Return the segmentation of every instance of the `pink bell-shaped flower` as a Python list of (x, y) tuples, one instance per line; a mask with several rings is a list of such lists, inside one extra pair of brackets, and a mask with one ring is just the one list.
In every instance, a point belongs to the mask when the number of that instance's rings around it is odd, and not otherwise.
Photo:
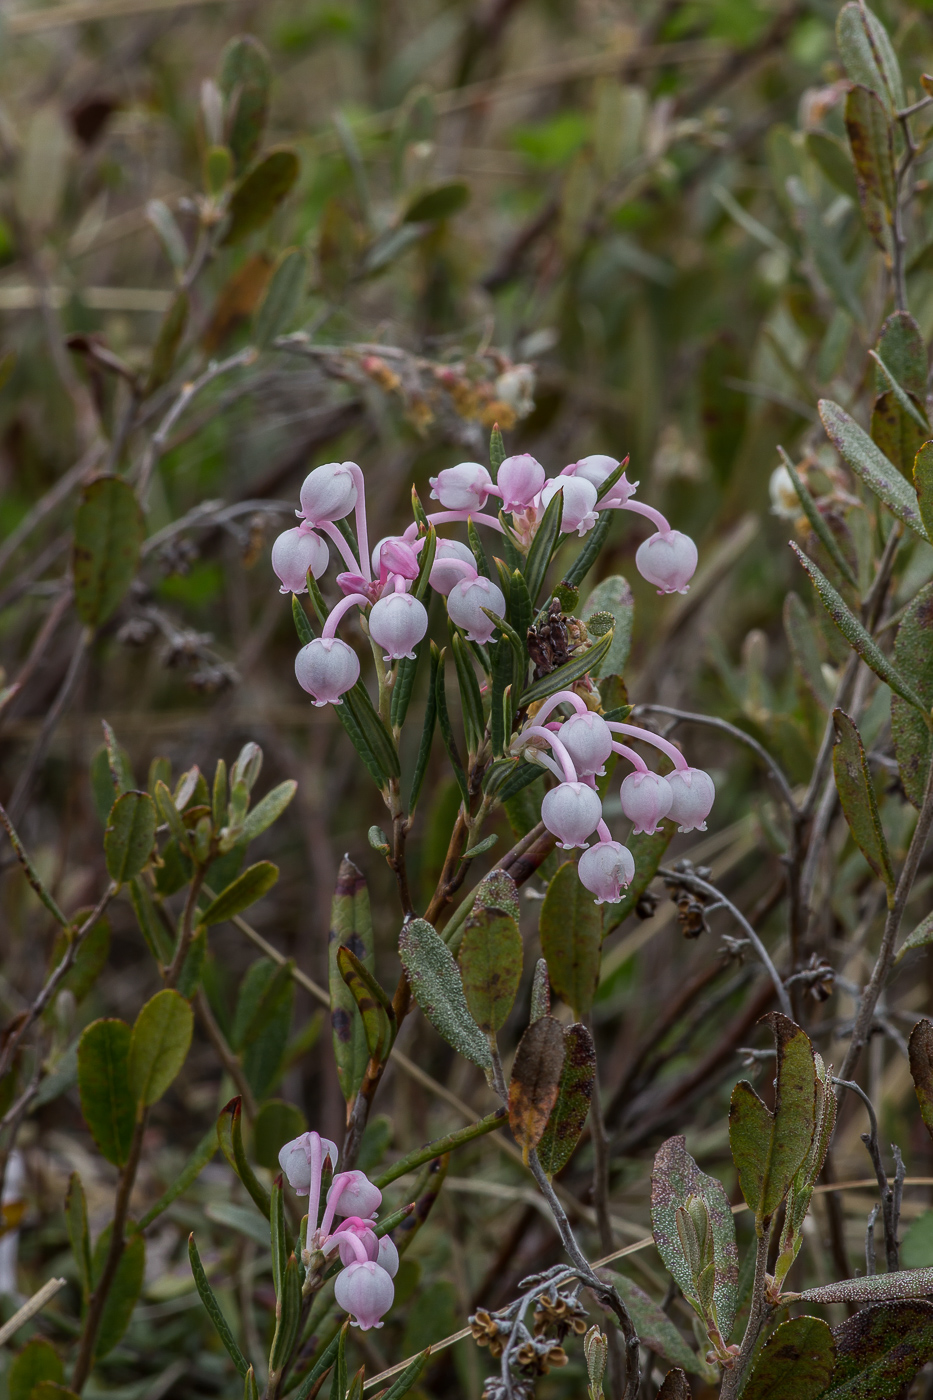
[(295, 671), (299, 684), (312, 696), (317, 707), (332, 703), (340, 703), (340, 697), (356, 683), (361, 672), (358, 657), (351, 647), (340, 639), (320, 637), (313, 640), (298, 652), (295, 662)]
[(445, 510), (458, 511), (463, 510), (480, 511), (485, 503), (493, 483), (486, 467), (477, 462), (465, 462), (443, 470), (435, 477), (430, 478), (432, 499), (438, 499)]
[(497, 485), (501, 492), (503, 510), (510, 512), (525, 509), (533, 503), (535, 498), (543, 488), (545, 481), (545, 472), (543, 466), (530, 454), (525, 453), (507, 457), (502, 461), (497, 474)]
[(356, 464), (332, 462), (315, 468), (305, 479), (300, 491), (301, 513), (310, 524), (334, 521), (345, 517), (353, 510), (357, 502), (358, 492), (352, 469)]
[(675, 592), (686, 593), (691, 579), (697, 567), (698, 553), (695, 543), (690, 537), (677, 530), (657, 532), (642, 543), (636, 552), (636, 566), (643, 577), (657, 587), (659, 593), (666, 594)]
[(328, 1193), (327, 1202), (336, 1216), (357, 1216), (368, 1219), (375, 1213), (382, 1201), (382, 1192), (369, 1181), (364, 1172), (356, 1169), (335, 1176)]
[(620, 797), (623, 812), (634, 824), (634, 834), (652, 834), (657, 830), (659, 822), (668, 814), (673, 802), (673, 792), (667, 778), (649, 770), (629, 773), (621, 784)]
[(541, 494), (541, 505), (546, 508), (558, 490), (563, 492), (563, 505), (561, 521), (561, 529), (566, 533), (572, 533), (575, 529), (581, 537), (596, 523), (598, 516), (596, 509), (597, 495), (596, 487), (590, 481), (572, 476), (559, 476), (548, 481)]
[(581, 712), (573, 715), (563, 722), (558, 733), (559, 738), (567, 750), (578, 775), (584, 777), (600, 774), (604, 771), (604, 765), (612, 753), (613, 736), (605, 720), (595, 712)]
[(492, 637), (496, 626), (482, 609), (487, 608), (501, 618), (505, 613), (505, 598), (499, 587), (486, 577), (478, 575), (475, 579), (465, 579), (453, 587), (447, 598), (448, 615), (455, 624), (463, 629), (469, 640), (484, 643)]
[(394, 1283), (387, 1271), (374, 1261), (367, 1260), (352, 1263), (339, 1274), (335, 1282), (334, 1295), (337, 1304), (351, 1314), (352, 1325), (357, 1325), (364, 1331), (382, 1326), (382, 1318), (392, 1305), (394, 1298)]
[(385, 662), (406, 658), (415, 659), (414, 647), (425, 635), (428, 625), (428, 615), (424, 605), (410, 594), (402, 592), (394, 592), (376, 602), (370, 613), (368, 622), (371, 637), (377, 644), (385, 649)]
[(584, 851), (578, 862), (578, 873), (581, 884), (596, 896), (596, 904), (620, 902), (622, 890), (631, 883), (635, 872), (634, 858), (628, 848), (615, 840), (598, 842)]
[(564, 782), (547, 792), (542, 802), (541, 815), (547, 829), (556, 836), (563, 849), (585, 846), (587, 839), (595, 830), (602, 817), (601, 802), (595, 790), (582, 782)]
[(715, 789), (712, 779), (705, 771), (690, 767), (683, 769), (676, 769), (666, 777), (673, 794), (673, 802), (667, 814), (670, 819), (678, 822), (680, 832), (706, 829), (706, 818), (711, 810), (715, 799)]
[(314, 1181), (312, 1141), (316, 1139), (319, 1147), (321, 1166), (328, 1157), (334, 1169), (338, 1160), (338, 1150), (336, 1144), (314, 1132), (307, 1132), (283, 1146), (278, 1155), (279, 1164), (287, 1180), (298, 1195), (308, 1196)]
[(435, 556), (429, 579), (430, 585), (437, 592), (445, 596), (449, 594), (456, 584), (476, 578), (478, 573), (475, 559), (471, 550), (459, 541), (438, 539)]
[(271, 554), (272, 567), (281, 584), (280, 593), (304, 594), (307, 590), (306, 576), (309, 570), (314, 578), (320, 577), (326, 570), (329, 560), (329, 552), (326, 542), (312, 530), (299, 526), (282, 532), (273, 543)]
[(395, 1278), (399, 1265), (399, 1257), (397, 1249), (390, 1236), (377, 1237), (372, 1227), (374, 1222), (356, 1217), (350, 1217), (342, 1222), (327, 1243), (329, 1248), (336, 1242), (342, 1263), (347, 1266), (359, 1259), (359, 1253), (355, 1243), (346, 1237), (351, 1234), (363, 1247), (368, 1259), (379, 1264), (391, 1277)]
[(414, 580), (419, 575), (419, 563), (418, 556), (408, 542), (398, 537), (386, 537), (377, 544), (372, 552), (372, 565), (375, 572), (384, 578), (389, 574), (397, 575), (409, 580)]
[[(603, 484), (619, 465), (619, 460), (603, 454), (593, 454), (579, 460), (567, 469), (577, 479), (584, 479), (595, 485), (599, 497), (601, 497)], [(622, 504), (634, 494), (637, 485), (629, 482), (623, 472), (605, 499), (600, 501), (601, 506), (612, 506)]]

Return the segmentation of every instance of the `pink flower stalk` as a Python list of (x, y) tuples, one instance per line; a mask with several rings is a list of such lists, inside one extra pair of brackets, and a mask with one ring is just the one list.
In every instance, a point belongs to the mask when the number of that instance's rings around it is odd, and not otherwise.
[(336, 1243), (342, 1264), (347, 1266), (359, 1258), (359, 1250), (346, 1237), (349, 1232), (363, 1245), (366, 1258), (379, 1264), (393, 1278), (397, 1272), (399, 1263), (398, 1251), (394, 1243), (388, 1235), (378, 1238), (375, 1233), (372, 1220), (365, 1220), (358, 1217), (349, 1217), (340, 1224), (323, 1246), (327, 1253)]
[(636, 553), (636, 566), (644, 578), (655, 585), (660, 594), (686, 593), (697, 566), (698, 552), (694, 541), (684, 534), (674, 529), (666, 532), (659, 531), (641, 544)]
[(415, 659), (414, 647), (425, 636), (428, 625), (428, 614), (423, 604), (412, 595), (400, 590), (403, 582), (400, 576), (396, 581), (396, 591), (375, 603), (369, 616), (369, 629), (372, 639), (387, 652), (383, 660), (387, 662), (404, 658)]
[(342, 703), (341, 696), (356, 684), (360, 674), (360, 664), (355, 652), (348, 644), (335, 637), (322, 637), (313, 640), (298, 652), (295, 662), (295, 671), (298, 682), (313, 698), (316, 707)]
[(347, 597), (358, 594), (363, 594), (369, 604), (378, 600), (382, 591), (382, 585), (367, 579), (357, 572), (344, 572), (336, 575), (336, 581), (343, 594)]
[(366, 1259), (352, 1263), (339, 1274), (335, 1282), (334, 1294), (336, 1302), (351, 1315), (352, 1325), (360, 1327), (362, 1331), (383, 1327), (382, 1318), (392, 1305), (394, 1298), (394, 1283), (388, 1272), (376, 1262)]
[(439, 593), (446, 597), (455, 585), (461, 581), (475, 579), (478, 573), (474, 556), (467, 546), (457, 541), (439, 539), (437, 543), (435, 557), (429, 578), (430, 586)]
[(541, 504), (545, 509), (558, 491), (563, 493), (561, 528), (565, 533), (572, 533), (575, 529), (582, 538), (596, 522), (599, 515), (596, 510), (597, 490), (592, 483), (582, 478), (562, 476), (548, 481), (541, 493)]
[(635, 872), (634, 858), (628, 848), (616, 841), (602, 838), (598, 843), (585, 850), (578, 861), (578, 873), (581, 883), (596, 896), (595, 903), (617, 903), (621, 898), (622, 890), (631, 883)]
[(315, 468), (305, 479), (300, 492), (301, 509), (300, 513), (312, 526), (345, 518), (356, 507), (358, 496), (358, 483), (351, 468), (355, 467), (358, 474), (361, 469), (354, 463), (343, 463), (333, 462)]
[(611, 731), (644, 741), (656, 748), (670, 758), (677, 769), (685, 770), (688, 766), (687, 761), (682, 753), (673, 743), (661, 736), (644, 728), (619, 721), (608, 721), (608, 726)]
[(679, 768), (667, 776), (667, 781), (673, 793), (673, 801), (668, 813), (669, 819), (679, 822), (678, 831), (706, 830), (706, 819), (712, 808), (715, 798), (715, 788), (712, 780), (706, 772), (693, 767)]
[(612, 753), (613, 743), (612, 733), (604, 719), (595, 712), (584, 710), (573, 715), (562, 723), (559, 731), (561, 741), (567, 749), (579, 777), (587, 777), (602, 774), (605, 770), (604, 765)]
[(309, 570), (314, 578), (320, 577), (325, 571), (329, 562), (329, 552), (325, 541), (310, 528), (298, 526), (280, 534), (273, 543), (271, 554), (272, 567), (281, 584), (280, 593), (304, 594), (307, 590), (307, 574)]
[(463, 629), (468, 639), (484, 644), (491, 638), (495, 630), (495, 625), (482, 609), (486, 608), (500, 617), (505, 613), (505, 598), (498, 586), (482, 575), (472, 579), (464, 579), (452, 588), (447, 599), (448, 615), (455, 624)]
[(578, 714), (588, 713), (588, 708), (582, 698), (577, 693), (567, 690), (561, 690), (546, 698), (535, 712), (535, 722), (541, 725), (559, 704), (570, 704)]
[(478, 511), (482, 509), (493, 486), (492, 480), (486, 467), (477, 462), (465, 462), (443, 470), (435, 477), (429, 478), (432, 488), (431, 497), (438, 500), (446, 510), (457, 511), (463, 510)]
[(545, 825), (557, 838), (563, 850), (587, 845), (587, 839), (595, 830), (602, 816), (601, 803), (595, 790), (582, 782), (564, 782), (547, 792), (542, 802), (541, 815)]
[(623, 812), (634, 823), (633, 834), (653, 834), (658, 828), (658, 824), (668, 813), (673, 803), (673, 793), (667, 778), (647, 770), (628, 774), (621, 785), (620, 798)]
[(619, 460), (603, 454), (594, 454), (583, 458), (565, 468), (561, 475), (571, 475), (579, 479), (585, 479), (593, 484), (600, 496), (599, 504), (601, 508), (623, 505), (632, 496), (637, 488), (637, 483), (630, 483), (624, 472), (619, 478), (608, 494), (603, 498), (601, 494), (602, 485), (620, 464)]
[(503, 511), (510, 512), (524, 509), (533, 504), (536, 497), (545, 485), (545, 471), (542, 465), (528, 453), (506, 457), (498, 469), (496, 491), (501, 495)]
[(313, 1236), (316, 1231), (319, 1212), (323, 1170), (326, 1160), (330, 1160), (332, 1170), (336, 1168), (338, 1157), (338, 1149), (332, 1141), (322, 1138), (316, 1131), (310, 1131), (285, 1144), (280, 1151), (278, 1159), (283, 1172), (296, 1194), (309, 1196), (308, 1207), (309, 1235)]

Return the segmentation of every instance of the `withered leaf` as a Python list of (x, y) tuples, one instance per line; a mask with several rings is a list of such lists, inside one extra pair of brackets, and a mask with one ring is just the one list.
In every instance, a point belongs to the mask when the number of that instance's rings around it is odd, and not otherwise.
[(556, 1102), (548, 1120), (545, 1131), (538, 1144), (538, 1156), (544, 1171), (550, 1176), (560, 1171), (570, 1158), (580, 1138), (590, 1106), (595, 1081), (596, 1067), (595, 1047), (589, 1030), (581, 1023), (575, 1023), (564, 1031), (564, 1061)]
[(509, 1088), (509, 1119), (512, 1132), (522, 1149), (526, 1163), (530, 1149), (541, 1140), (558, 1097), (565, 1054), (563, 1030), (558, 1021), (549, 1015), (541, 1017), (526, 1029), (516, 1051)]

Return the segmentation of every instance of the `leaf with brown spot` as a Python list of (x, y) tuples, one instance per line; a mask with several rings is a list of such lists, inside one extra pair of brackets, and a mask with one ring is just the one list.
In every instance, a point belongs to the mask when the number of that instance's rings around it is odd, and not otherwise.
[(832, 1330), (836, 1345), (836, 1363), (833, 1375), (833, 1388), (826, 1393), (825, 1400), (885, 1400), (900, 1393), (902, 1388), (933, 1355), (933, 1304), (919, 1300), (902, 1300), (865, 1308)]
[(338, 969), (354, 1000), (361, 1017), (369, 1056), (381, 1063), (386, 1059), (395, 1037), (396, 1027), (396, 1015), (390, 999), (378, 983), (373, 975), (345, 944), (338, 948), (336, 957)]
[(552, 1016), (543, 1016), (529, 1026), (523, 1034), (516, 1051), (509, 1088), (509, 1120), (511, 1129), (527, 1160), (529, 1151), (541, 1140), (558, 1097), (565, 1055), (563, 1029)]
[(212, 315), (201, 341), (202, 347), (208, 354), (215, 352), (231, 333), (241, 324), (252, 316), (264, 293), (272, 273), (273, 261), (269, 254), (264, 251), (253, 255), (229, 278), (222, 288), (215, 303)]
[(828, 1325), (820, 1319), (803, 1315), (783, 1323), (772, 1333), (760, 1354), (754, 1369), (743, 1391), (743, 1400), (815, 1400), (823, 1395), (833, 1373), (835, 1346), (833, 1335)]
[(511, 874), (501, 869), (493, 869), (481, 880), (476, 888), (475, 905), (488, 909), (500, 910), (518, 922), (520, 914), (517, 886)]
[(551, 983), (555, 991), (572, 1007), (575, 1017), (584, 1018), (592, 1007), (598, 980), (601, 955), (602, 931), (601, 909), (580, 882), (575, 861), (566, 861), (559, 868), (550, 882), (541, 909), (539, 930), (543, 955), (547, 960)]
[(909, 1055), (910, 1069), (923, 1121), (929, 1132), (933, 1137), (933, 1023), (927, 1019), (922, 1019), (915, 1024), (909, 1040)]
[(869, 193), (882, 202), (889, 214), (895, 208), (896, 196), (892, 128), (880, 99), (866, 87), (856, 85), (848, 92), (845, 110), (845, 123), (853, 160), (861, 183)]
[(657, 1400), (691, 1400), (692, 1392), (687, 1376), (681, 1368), (674, 1368), (667, 1373), (657, 1394)]
[(560, 1080), (557, 1099), (537, 1148), (542, 1168), (550, 1177), (560, 1171), (571, 1157), (581, 1136), (592, 1098), (596, 1072), (595, 1046), (589, 1030), (581, 1023), (575, 1023), (564, 1031), (564, 1062)]
[(522, 974), (523, 944), (516, 920), (510, 914), (480, 906), (474, 908), (466, 921), (459, 956), (464, 992), (471, 1015), (485, 1034), (492, 1036), (505, 1024), (514, 1004)]

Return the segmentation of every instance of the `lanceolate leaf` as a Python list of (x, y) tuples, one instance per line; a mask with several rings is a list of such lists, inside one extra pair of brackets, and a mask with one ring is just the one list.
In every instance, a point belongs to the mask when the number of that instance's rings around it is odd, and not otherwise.
[(225, 921), (249, 907), (269, 891), (278, 879), (278, 869), (271, 861), (261, 861), (249, 867), (230, 884), (199, 913), (199, 921), (204, 925), (211, 925)]
[(470, 1014), (464, 994), (460, 972), (448, 948), (431, 924), (422, 919), (415, 919), (403, 928), (399, 943), (399, 955), (410, 980), (415, 998), (427, 1018), (443, 1038), (463, 1055), (485, 1070), (491, 1067), (492, 1059), (487, 1040)]
[(108, 874), (118, 884), (122, 884), (139, 874), (148, 862), (155, 838), (157, 821), (155, 805), (147, 792), (128, 791), (117, 798), (111, 810), (109, 822), (104, 839), (104, 848)]
[(167, 988), (155, 994), (140, 1010), (133, 1028), (129, 1049), (128, 1076), (130, 1089), (139, 1104), (151, 1105), (163, 1096), (183, 1066), (191, 1041), (193, 1029), (193, 1014), (190, 1004), (175, 989)]
[(135, 1120), (135, 1101), (129, 1085), (128, 1066), (131, 1031), (127, 1024), (118, 1019), (103, 1019), (94, 1022), (84, 1030), (78, 1045), (78, 1082), (82, 1112), (96, 1144), (104, 1157), (114, 1165), (123, 1166), (128, 1158)]
[(195, 1243), (193, 1233), (188, 1240), (189, 1259), (197, 1290), (204, 1306), (224, 1346), (231, 1358), (240, 1376), (245, 1378), (249, 1367), (235, 1339), (223, 1312), (204, 1271)]
[(882, 202), (890, 214), (894, 209), (896, 197), (892, 128), (880, 99), (866, 87), (855, 85), (848, 93), (845, 110), (845, 122), (854, 163), (861, 180), (870, 193)]
[(813, 561), (792, 542), (791, 546), (795, 551), (814, 584), (821, 601), (836, 625), (860, 656), (895, 693), (924, 713), (929, 712), (921, 697), (907, 681), (898, 668), (890, 662), (870, 635), (848, 607), (841, 596)]
[(543, 584), (550, 560), (559, 534), (563, 505), (562, 493), (558, 492), (551, 500), (540, 522), (526, 558), (524, 568), (522, 572), (532, 607), (538, 603), (538, 595)]
[(483, 1032), (492, 1036), (504, 1025), (513, 1007), (521, 979), (523, 946), (517, 922), (511, 914), (478, 905), (467, 918), (459, 953), (459, 959), (465, 996), (471, 1015)]
[(91, 1286), (91, 1273), (89, 1231), (86, 1197), (80, 1177), (77, 1172), (73, 1172), (70, 1178), (65, 1204), (66, 1227), (77, 1271), (78, 1281), (84, 1302), (89, 1297)]
[(825, 1394), (825, 1400), (889, 1400), (900, 1393), (902, 1388), (933, 1355), (933, 1304), (917, 1300), (905, 1300), (864, 1308), (832, 1330), (836, 1346), (836, 1361), (831, 1388)]
[(911, 1033), (909, 1044), (909, 1057), (910, 1069), (923, 1121), (933, 1138), (933, 1023), (927, 1019), (921, 1019), (915, 1025)]
[(585, 1018), (591, 1010), (598, 980), (602, 937), (601, 911), (579, 880), (575, 861), (567, 861), (561, 865), (551, 880), (541, 909), (540, 932), (542, 952), (547, 962), (553, 988), (572, 1008), (577, 1019)]
[(877, 93), (890, 112), (905, 107), (905, 97), (900, 70), (887, 32), (877, 17), (866, 5), (855, 0), (848, 0), (839, 13), (836, 24), (836, 41), (847, 75), (852, 82), (860, 84)]
[(761, 1352), (743, 1393), (743, 1400), (815, 1400), (824, 1395), (833, 1373), (835, 1350), (833, 1335), (827, 1323), (815, 1317), (801, 1316), (783, 1323), (772, 1333)]
[(351, 992), (361, 1016), (369, 1056), (381, 1062), (386, 1058), (394, 1038), (396, 1018), (391, 1002), (374, 977), (348, 947), (340, 946), (337, 951), (337, 963), (341, 976)]
[[(917, 696), (928, 714), (933, 701), (933, 583), (927, 583), (913, 598), (899, 624), (895, 640), (893, 662), (911, 692)], [(907, 703), (898, 694), (892, 698), (891, 721), (894, 750), (902, 783), (909, 799), (918, 810), (921, 806), (933, 749), (933, 740), (927, 724), (913, 705)]]
[(339, 1083), (347, 1103), (354, 1098), (362, 1082), (368, 1059), (367, 1039), (357, 1004), (341, 973), (337, 958), (338, 951), (342, 945), (352, 952), (367, 971), (373, 972), (375, 967), (373, 934), (369, 896), (364, 876), (345, 855), (341, 862), (332, 903), (329, 942), (329, 982), (333, 1042)]
[(249, 171), (234, 189), (229, 206), (229, 224), (222, 240), (224, 246), (237, 243), (266, 224), (271, 218), (278, 206), (291, 190), (298, 176), (300, 166), (297, 153), (290, 148), (271, 149), (262, 160)]
[(724, 1189), (717, 1179), (700, 1172), (696, 1163), (687, 1151), (684, 1136), (675, 1136), (664, 1142), (655, 1157), (652, 1175), (651, 1217), (655, 1243), (666, 1266), (685, 1294), (692, 1295), (694, 1291), (693, 1278), (682, 1249), (676, 1225), (677, 1210), (693, 1197), (699, 1197), (705, 1202), (709, 1216), (715, 1265), (714, 1301), (720, 1332), (727, 1338), (731, 1332), (738, 1301), (738, 1259), (732, 1210)]
[(573, 682), (594, 669), (599, 670), (600, 665), (611, 647), (615, 632), (609, 631), (587, 650), (533, 683), (522, 694), (518, 703), (520, 708), (524, 708), (562, 689), (572, 688)]
[(120, 604), (136, 572), (144, 528), (142, 514), (132, 488), (126, 481), (114, 476), (100, 476), (85, 486), (75, 517), (73, 559), (75, 597), (78, 613), (83, 623), (95, 628), (106, 622)]
[(286, 780), (270, 791), (248, 814), (243, 825), (240, 837), (241, 841), (248, 842), (256, 838), (272, 825), (286, 809), (294, 796), (297, 786), (295, 780)]
[(877, 807), (873, 785), (860, 735), (852, 719), (839, 708), (833, 711), (835, 738), (833, 750), (833, 767), (836, 786), (843, 812), (853, 837), (873, 870), (891, 892), (895, 882), (889, 854)]
[(927, 539), (915, 491), (878, 448), (869, 436), (838, 404), (826, 399), (819, 401), (819, 412), (828, 436), (847, 463), (897, 518), (901, 520), (923, 539)]
[(783, 448), (779, 446), (778, 451), (783, 463), (791, 478), (800, 503), (810, 525), (845, 580), (853, 587), (857, 587), (857, 581), (850, 565), (843, 554), (836, 539), (818, 508), (809, 490), (798, 474), (793, 463)]
[(848, 1279), (806, 1290), (799, 1295), (799, 1301), (818, 1303), (850, 1302), (857, 1303), (890, 1302), (900, 1299), (921, 1298), (933, 1295), (933, 1267), (900, 1271)]
[(218, 85), (231, 109), (232, 119), (228, 117), (229, 125), (228, 139), (238, 172), (245, 168), (259, 147), (267, 119), (272, 70), (268, 54), (261, 43), (252, 35), (236, 35), (226, 46), (221, 57), (218, 75)]
[[(110, 1292), (105, 1303), (95, 1344), (95, 1357), (99, 1358), (109, 1353), (118, 1343), (126, 1331), (143, 1285), (145, 1269), (145, 1240), (141, 1234), (135, 1234), (127, 1241), (120, 1259)], [(102, 1268), (105, 1249), (109, 1244), (109, 1226), (98, 1239), (94, 1253), (94, 1272), (97, 1276)]]
[[(596, 1066), (595, 1049), (590, 1031), (581, 1023), (575, 1023), (564, 1030), (564, 1059), (557, 1099), (537, 1148), (539, 1162), (549, 1177), (560, 1171), (570, 1159), (582, 1133), (591, 1102), (595, 1082)], [(533, 1005), (532, 1022), (547, 1014), (545, 1006), (537, 1016)], [(545, 964), (544, 981), (546, 986), (547, 973)]]
[(904, 955), (913, 949), (933, 943), (933, 912), (932, 910), (908, 936), (898, 950), (895, 962), (899, 962)]
[(933, 540), (933, 442), (926, 442), (919, 449), (914, 460), (913, 475), (914, 486), (918, 497), (918, 506), (924, 527), (929, 538)]
[(558, 1022), (548, 1014), (533, 1022), (525, 1031), (516, 1050), (509, 1087), (509, 1121), (512, 1132), (522, 1149), (526, 1163), (529, 1152), (541, 1139), (558, 1098), (565, 1053), (563, 1030)]
[(238, 1096), (225, 1105), (217, 1120), (217, 1131), (218, 1143), (228, 1162), (238, 1176), (262, 1214), (269, 1220), (271, 1215), (271, 1201), (269, 1193), (256, 1177), (246, 1158), (242, 1140), (241, 1100)]
[(633, 1320), (640, 1342), (669, 1362), (689, 1372), (702, 1375), (703, 1370), (698, 1357), (678, 1329), (660, 1306), (632, 1280), (624, 1275), (612, 1273), (611, 1278)]

